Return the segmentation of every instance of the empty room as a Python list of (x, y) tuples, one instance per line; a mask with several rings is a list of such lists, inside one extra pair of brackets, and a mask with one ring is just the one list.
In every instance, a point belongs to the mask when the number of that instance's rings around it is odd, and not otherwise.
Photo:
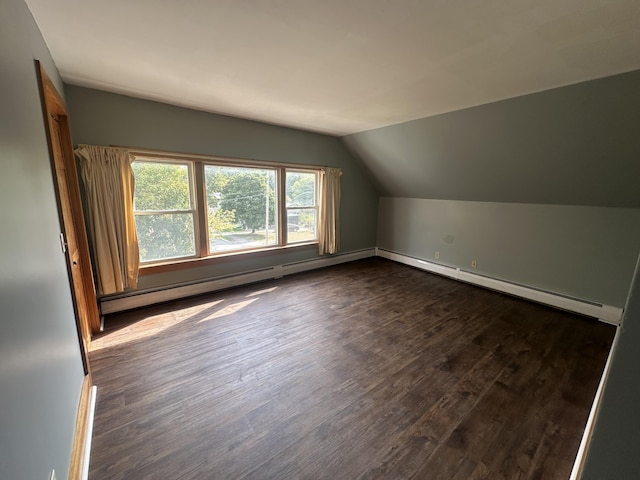
[(640, 403), (640, 134), (640, 5), (632, 0), (490, 2), (382, 1), (187, 2), (47, 0), (4, 0), (0, 5), (0, 79), (3, 114), (0, 126), (2, 232), (0, 236), (0, 479), (92, 479), (639, 479)]

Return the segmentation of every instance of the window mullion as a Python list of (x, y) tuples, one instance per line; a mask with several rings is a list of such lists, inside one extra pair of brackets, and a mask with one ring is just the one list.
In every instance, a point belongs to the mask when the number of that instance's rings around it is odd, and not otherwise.
[(195, 190), (195, 217), (194, 222), (196, 226), (196, 251), (199, 257), (205, 257), (209, 255), (209, 244), (207, 218), (207, 206), (204, 181), (204, 167), (202, 162), (194, 162)]
[[(137, 228), (143, 233), (144, 263), (208, 256), (273, 247), (284, 247), (305, 242), (317, 241), (317, 233), (311, 233), (312, 224), (317, 230), (318, 212), (318, 168), (272, 164), (267, 162), (212, 161), (176, 157), (160, 158), (139, 158), (133, 163), (138, 165), (136, 173), (147, 187), (136, 203), (141, 207), (169, 210), (135, 210)], [(271, 228), (274, 219), (277, 239), (272, 238)], [(315, 190), (316, 204), (312, 206), (311, 187)], [(189, 209), (184, 209), (188, 183)], [(287, 184), (300, 181), (291, 187), (291, 192), (287, 192)], [(287, 198), (299, 205), (287, 205)], [(315, 185), (311, 185), (311, 175), (315, 175)], [(256, 210), (261, 203), (262, 213)], [(266, 193), (264, 186), (266, 176)]]
[(282, 167), (277, 169), (278, 190), (277, 194), (278, 200), (278, 233), (279, 245), (283, 246), (287, 245), (287, 229), (284, 227), (287, 220), (286, 195), (285, 188), (286, 190), (286, 169)]

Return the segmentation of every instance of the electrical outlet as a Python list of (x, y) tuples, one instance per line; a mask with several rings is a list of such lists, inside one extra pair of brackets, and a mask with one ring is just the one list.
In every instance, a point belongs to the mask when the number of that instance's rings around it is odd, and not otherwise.
[(56, 476), (55, 469), (52, 469), (50, 473), (49, 480), (56, 480)]
[(435, 252), (435, 259), (439, 259), (440, 258), (440, 254), (439, 252)]
[(472, 260), (471, 264), (472, 268), (477, 268), (477, 262), (476, 260)]

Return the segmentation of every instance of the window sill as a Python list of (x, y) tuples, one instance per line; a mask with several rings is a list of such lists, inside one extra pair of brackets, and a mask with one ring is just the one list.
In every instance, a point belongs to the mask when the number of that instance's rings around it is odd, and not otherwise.
[(209, 265), (236, 261), (241, 258), (246, 259), (258, 258), (275, 255), (287, 252), (309, 250), (318, 248), (318, 241), (284, 246), (278, 246), (240, 252), (233, 252), (204, 257), (173, 260), (165, 262), (141, 265), (139, 269), (139, 276), (149, 275), (180, 270), (200, 267)]

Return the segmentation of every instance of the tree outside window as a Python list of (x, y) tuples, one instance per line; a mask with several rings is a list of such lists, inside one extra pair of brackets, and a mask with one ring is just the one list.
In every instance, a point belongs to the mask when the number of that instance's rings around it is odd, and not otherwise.
[[(318, 169), (296, 169), (280, 166), (227, 164), (197, 160), (179, 160), (139, 156), (132, 164), (135, 179), (134, 210), (141, 263), (163, 262), (186, 257), (197, 257), (317, 241), (317, 197)], [(196, 177), (204, 184), (196, 189)]]

